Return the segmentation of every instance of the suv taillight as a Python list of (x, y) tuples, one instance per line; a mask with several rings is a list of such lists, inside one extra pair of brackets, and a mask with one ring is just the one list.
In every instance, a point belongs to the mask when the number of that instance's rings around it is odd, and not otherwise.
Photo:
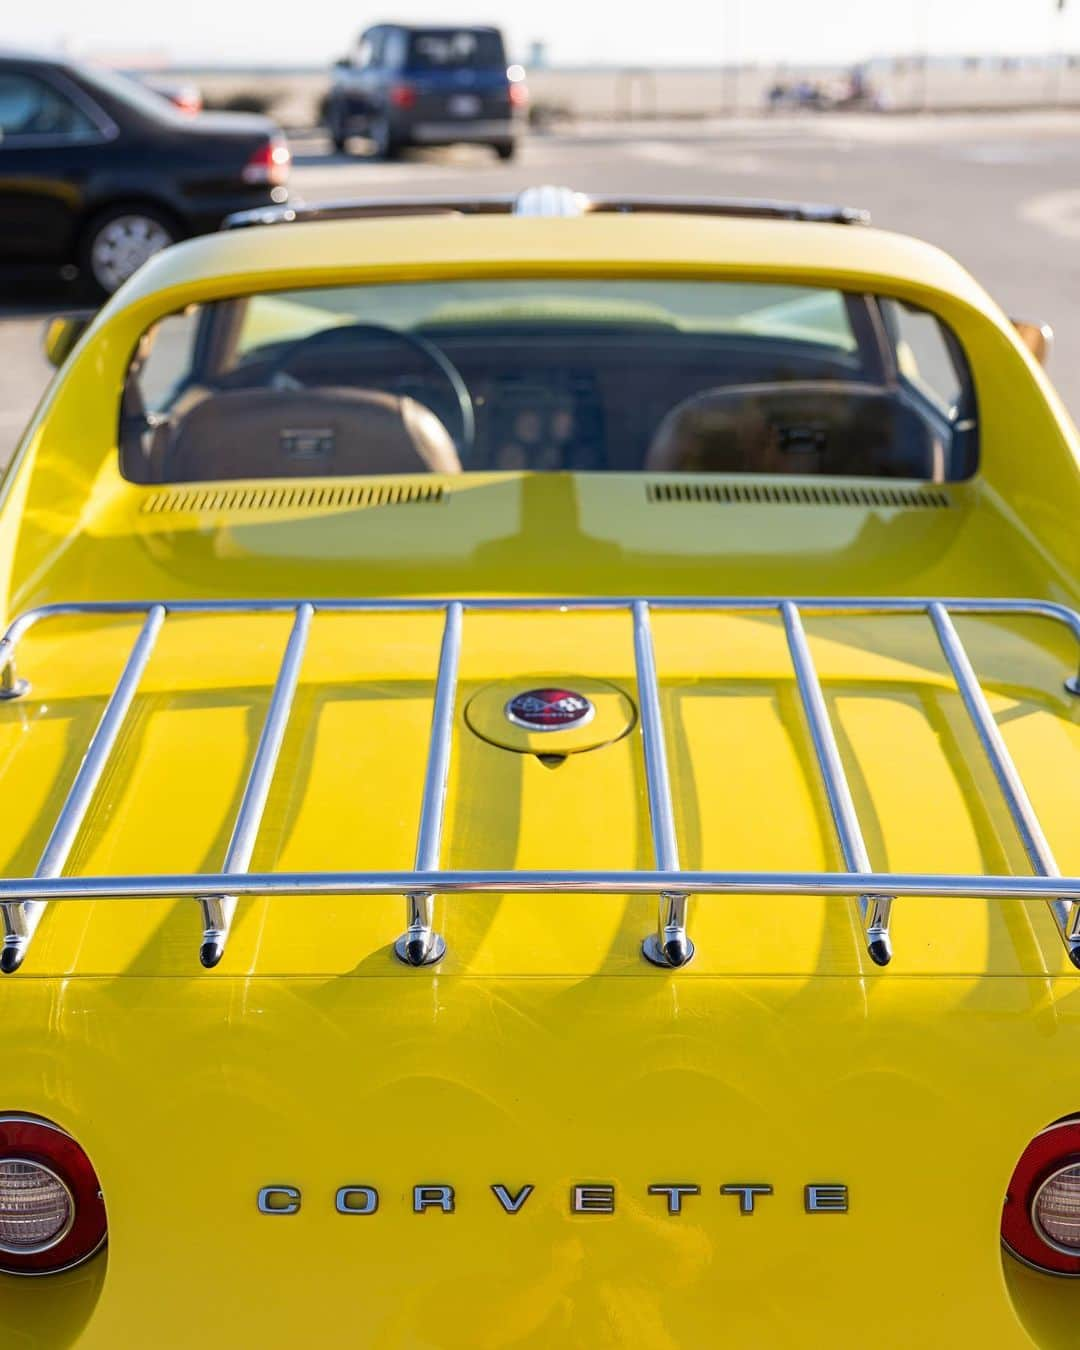
[(291, 158), (291, 153), (283, 135), (276, 133), (256, 149), (244, 167), (242, 175), (245, 182), (251, 184), (265, 184), (271, 186), (283, 186), (287, 182)]
[(389, 91), (389, 101), (395, 107), (401, 109), (411, 109), (416, 106), (417, 96), (414, 86), (405, 83), (399, 83), (392, 86)]
[(509, 97), (511, 105), (515, 107), (525, 107), (528, 103), (528, 92), (527, 87), (523, 82), (509, 83)]
[(69, 1134), (50, 1122), (34, 1116), (12, 1113), (0, 1115), (0, 1272), (23, 1275), (45, 1275), (69, 1269), (88, 1259), (105, 1243), (107, 1230), (106, 1212), (97, 1176), (85, 1152)]
[(1001, 1225), (1002, 1241), (1008, 1250), (1022, 1261), (1043, 1271), (1066, 1276), (1080, 1276), (1080, 1119), (1069, 1118), (1049, 1127), (1035, 1138), (1021, 1156), (1008, 1187)]

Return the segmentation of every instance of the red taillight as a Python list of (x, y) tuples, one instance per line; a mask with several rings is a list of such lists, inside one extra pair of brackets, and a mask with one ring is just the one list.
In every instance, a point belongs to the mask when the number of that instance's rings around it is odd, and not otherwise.
[(1009, 1251), (1025, 1263), (1047, 1272), (1069, 1276), (1080, 1276), (1080, 1119), (1071, 1118), (1053, 1125), (1039, 1134), (1024, 1152), (1014, 1172), (1007, 1191), (1001, 1226), (1002, 1240)]
[(105, 1207), (96, 1173), (82, 1148), (64, 1130), (40, 1118), (18, 1114), (0, 1115), (0, 1272), (25, 1275), (44, 1275), (68, 1269), (90, 1258), (105, 1243), (107, 1228)]
[(202, 111), (203, 105), (202, 96), (198, 89), (188, 86), (183, 86), (175, 91), (171, 97), (174, 104), (179, 110), (189, 115), (196, 115)]
[(517, 107), (525, 107), (528, 103), (528, 92), (527, 87), (524, 83), (518, 82), (509, 84), (509, 97), (511, 105)]
[(395, 107), (401, 109), (410, 109), (415, 107), (417, 99), (416, 90), (410, 84), (400, 83), (392, 86), (389, 92), (390, 103)]
[(256, 149), (244, 167), (242, 175), (245, 182), (252, 184), (266, 184), (272, 186), (282, 186), (287, 182), (291, 156), (288, 146), (283, 136), (276, 134)]

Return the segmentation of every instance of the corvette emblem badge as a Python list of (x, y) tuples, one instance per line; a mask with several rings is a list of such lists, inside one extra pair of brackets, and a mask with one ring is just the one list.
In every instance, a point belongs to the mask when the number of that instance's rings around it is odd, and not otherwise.
[(568, 689), (555, 687), (542, 687), (519, 693), (506, 704), (505, 715), (511, 723), (531, 731), (548, 732), (584, 725), (591, 721), (595, 713), (595, 706), (586, 696)]

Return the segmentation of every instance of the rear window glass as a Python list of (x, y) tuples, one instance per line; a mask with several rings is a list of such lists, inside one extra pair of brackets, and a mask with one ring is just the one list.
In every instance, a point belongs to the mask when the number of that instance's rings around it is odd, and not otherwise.
[(410, 34), (407, 61), (408, 68), (415, 70), (432, 70), (461, 68), (506, 69), (506, 59), (501, 35), (494, 31), (470, 29), (451, 30), (433, 29), (416, 31)]
[(0, 138), (41, 137), (72, 139), (87, 139), (100, 134), (97, 127), (86, 113), (50, 84), (36, 76), (19, 73), (0, 73)]
[(120, 424), (124, 474), (141, 482), (504, 470), (855, 476), (943, 481), (970, 476), (978, 453), (973, 386), (959, 345), (934, 316), (872, 295), (852, 295), (825, 288), (743, 282), (575, 279), (474, 281), (338, 287), (257, 294), (194, 307), (161, 321), (140, 342), (126, 384)]

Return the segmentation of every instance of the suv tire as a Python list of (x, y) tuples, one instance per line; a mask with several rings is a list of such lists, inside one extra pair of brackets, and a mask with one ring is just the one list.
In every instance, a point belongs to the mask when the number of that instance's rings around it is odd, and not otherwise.
[(371, 124), (370, 135), (375, 151), (375, 156), (379, 159), (385, 161), (396, 160), (400, 155), (403, 148), (403, 142), (393, 135), (388, 115), (384, 114), (375, 118)]

